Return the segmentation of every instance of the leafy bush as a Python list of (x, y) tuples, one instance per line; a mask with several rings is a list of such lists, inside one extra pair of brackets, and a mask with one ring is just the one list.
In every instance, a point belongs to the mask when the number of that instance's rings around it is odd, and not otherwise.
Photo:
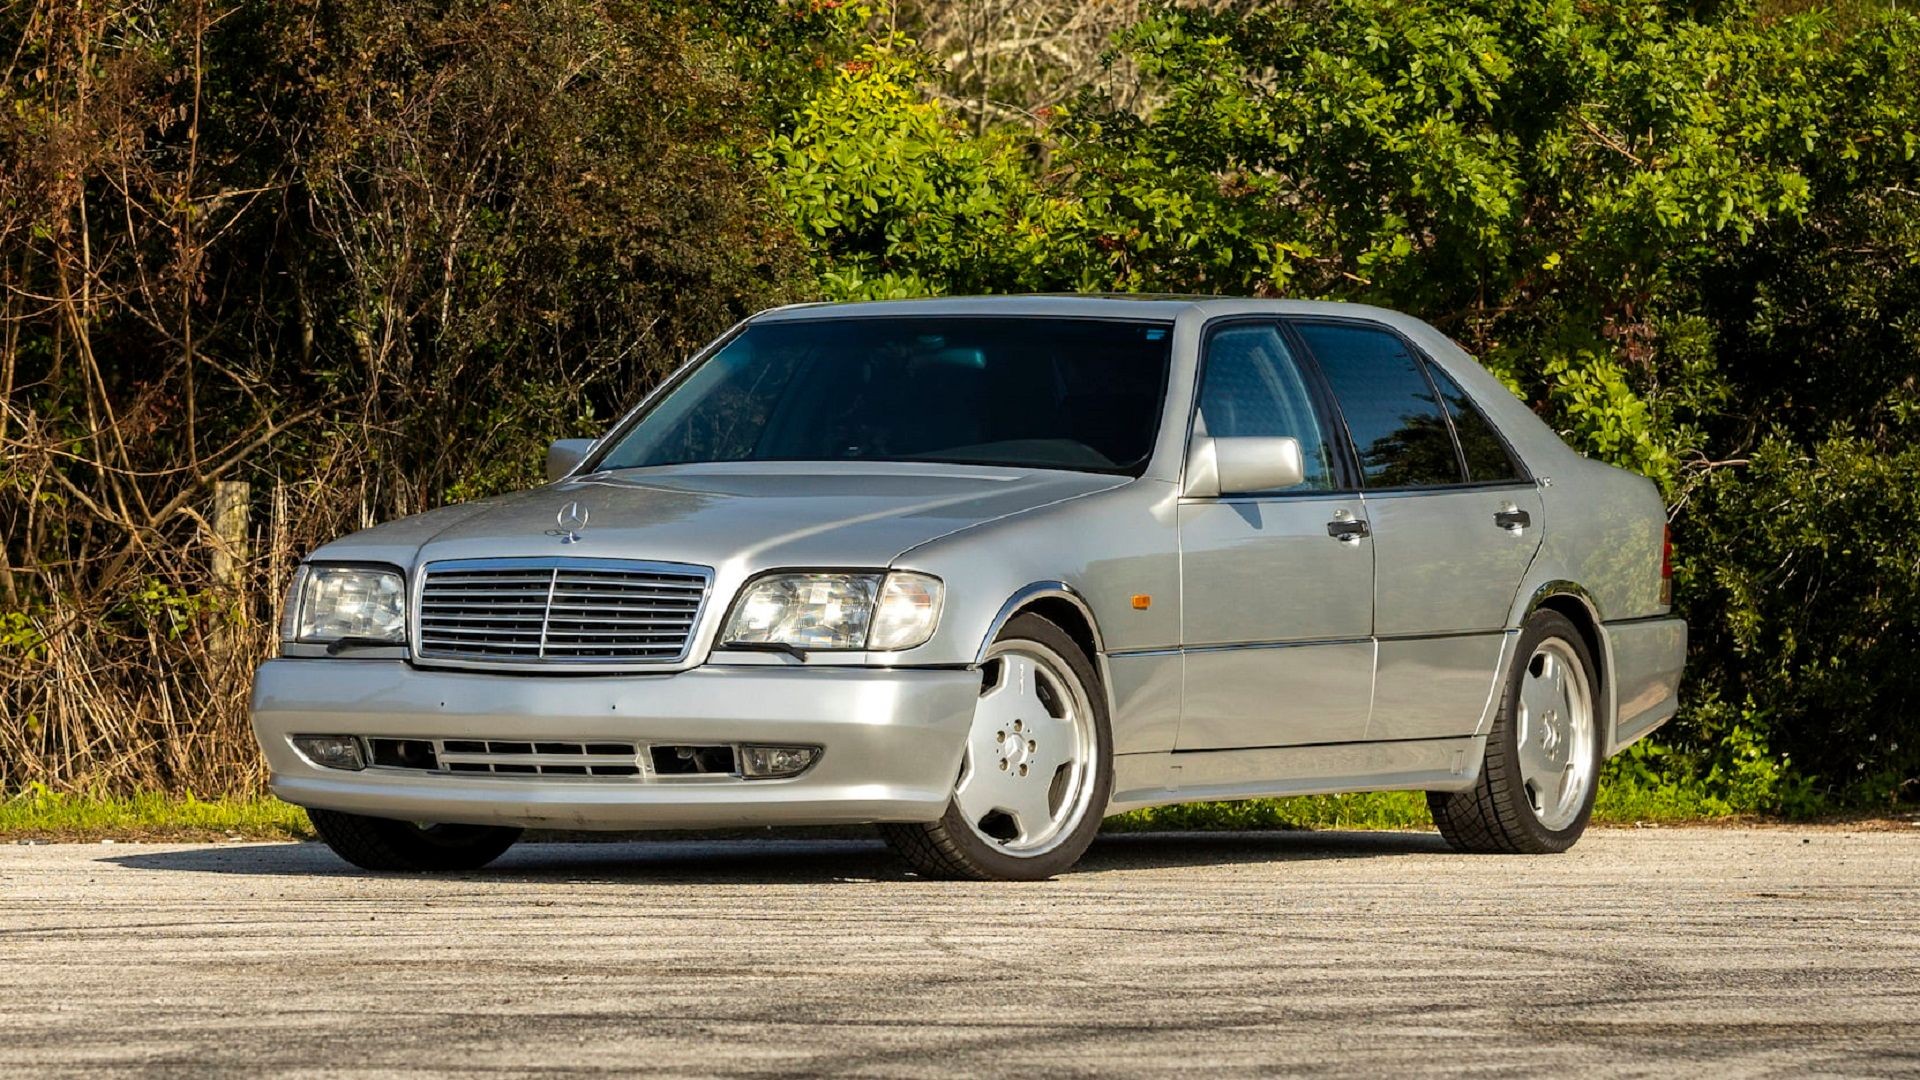
[[(706, 8), (590, 0), (282, 0), (219, 5), (113, 0), (99, 5), (33, 4), (0, 8), (0, 47), (13, 59), (0, 76), (0, 376), (8, 405), (0, 420), (0, 606), (10, 647), (0, 670), (0, 792), (34, 782), (247, 792), (262, 778), (243, 712), (252, 664), (267, 651), (276, 604), (293, 561), (320, 541), (369, 523), (534, 481), (547, 439), (595, 430), (695, 347), (750, 311), (802, 294), (806, 257), (750, 154), (848, 43), (837, 5), (738, 1)], [(211, 485), (251, 482), (251, 527), (238, 573), (215, 578)]]
[[(0, 791), (34, 784), (248, 791), (261, 779), (244, 722), (245, 691), (293, 557), (345, 529), (531, 481), (547, 438), (592, 431), (699, 343), (747, 311), (790, 298), (1077, 289), (1286, 295), (1372, 301), (1418, 313), (1461, 341), (1582, 451), (1652, 476), (1667, 494), (1680, 551), (1678, 601), (1696, 641), (1681, 719), (1612, 768), (1614, 798), (1724, 813), (1911, 798), (1920, 765), (1914, 677), (1920, 394), (1920, 17), (1859, 2), (1843, 11), (1633, 2), (1377, 0), (1155, 8), (1118, 38), (1105, 76), (969, 58), (966, 113), (930, 58), (860, 5), (831, 0), (724, 0), (703, 4), (561, 0), (236, 0), (228, 6), (120, 0), (0, 9), (0, 43), (15, 60), (0, 78), (0, 330)], [(214, 577), (210, 485), (251, 481), (253, 526), (238, 576)], [(1017, 70), (1078, 95), (1014, 108), (991, 99)], [(937, 4), (909, 13), (942, 41)]]
[(1079, 283), (1062, 273), (1074, 260), (1053, 245), (1062, 232), (1074, 235), (1079, 206), (1041, 195), (1015, 140), (999, 135), (974, 136), (947, 108), (922, 98), (916, 79), (923, 73), (904, 41), (889, 38), (843, 64), (761, 156), (798, 231), (809, 240), (822, 292), (833, 299), (876, 299), (952, 292), (1031, 291)]

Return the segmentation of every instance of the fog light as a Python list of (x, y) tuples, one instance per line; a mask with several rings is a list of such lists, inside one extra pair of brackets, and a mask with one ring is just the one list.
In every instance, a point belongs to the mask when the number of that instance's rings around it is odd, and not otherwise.
[(353, 736), (331, 735), (327, 736), (295, 736), (291, 740), (295, 747), (314, 764), (328, 768), (358, 771), (364, 769), (366, 765), (359, 739)]
[(750, 778), (777, 778), (793, 776), (805, 771), (817, 760), (821, 749), (814, 747), (742, 746), (740, 750), (740, 764), (743, 776)]

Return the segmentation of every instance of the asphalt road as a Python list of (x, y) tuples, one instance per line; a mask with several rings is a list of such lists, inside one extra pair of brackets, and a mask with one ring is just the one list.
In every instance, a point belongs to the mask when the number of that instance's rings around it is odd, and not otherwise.
[(906, 876), (878, 845), (859, 841), (650, 842), (521, 846), (485, 874), (428, 878), (353, 873), (318, 845), (0, 846), (0, 1073), (84, 1072), (529, 1073), (548, 1071), (905, 1076), (1437, 1072), (1776, 1075), (1920, 1073), (1920, 828), (1893, 831), (1599, 830), (1566, 857), (1526, 858), (1452, 856), (1430, 834), (1169, 835), (1102, 839), (1079, 873), (1023, 886), (926, 882)]

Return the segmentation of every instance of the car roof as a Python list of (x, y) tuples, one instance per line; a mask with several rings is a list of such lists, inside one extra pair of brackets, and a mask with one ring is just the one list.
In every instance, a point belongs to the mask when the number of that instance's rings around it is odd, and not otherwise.
[(794, 321), (856, 317), (987, 315), (1172, 320), (1189, 311), (1207, 316), (1242, 314), (1341, 315), (1397, 323), (1409, 320), (1409, 316), (1365, 305), (1319, 301), (1241, 298), (1201, 295), (1142, 294), (1046, 294), (952, 297), (790, 305), (760, 313), (753, 321)]

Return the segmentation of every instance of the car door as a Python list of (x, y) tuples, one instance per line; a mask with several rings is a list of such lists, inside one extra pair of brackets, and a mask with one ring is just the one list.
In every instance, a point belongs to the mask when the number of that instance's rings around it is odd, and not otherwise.
[(1390, 328), (1366, 322), (1302, 319), (1293, 324), (1331, 389), (1357, 458), (1375, 555), (1374, 633), (1378, 647), (1369, 740), (1421, 739), (1472, 734), (1484, 714), (1501, 661), (1508, 614), (1523, 576), (1539, 545), (1542, 510), (1538, 490), (1500, 436), (1454, 381)]
[(1302, 365), (1277, 319), (1216, 324), (1205, 337), (1195, 433), (1217, 437), (1290, 436), (1300, 441), (1306, 480), (1292, 490), (1182, 500), (1179, 508), (1185, 690), (1177, 750), (1213, 750), (1353, 741), (1364, 737), (1369, 711), (1374, 657), (1371, 636), (1374, 552), (1366, 533), (1366, 508), (1354, 489), (1322, 384)]

